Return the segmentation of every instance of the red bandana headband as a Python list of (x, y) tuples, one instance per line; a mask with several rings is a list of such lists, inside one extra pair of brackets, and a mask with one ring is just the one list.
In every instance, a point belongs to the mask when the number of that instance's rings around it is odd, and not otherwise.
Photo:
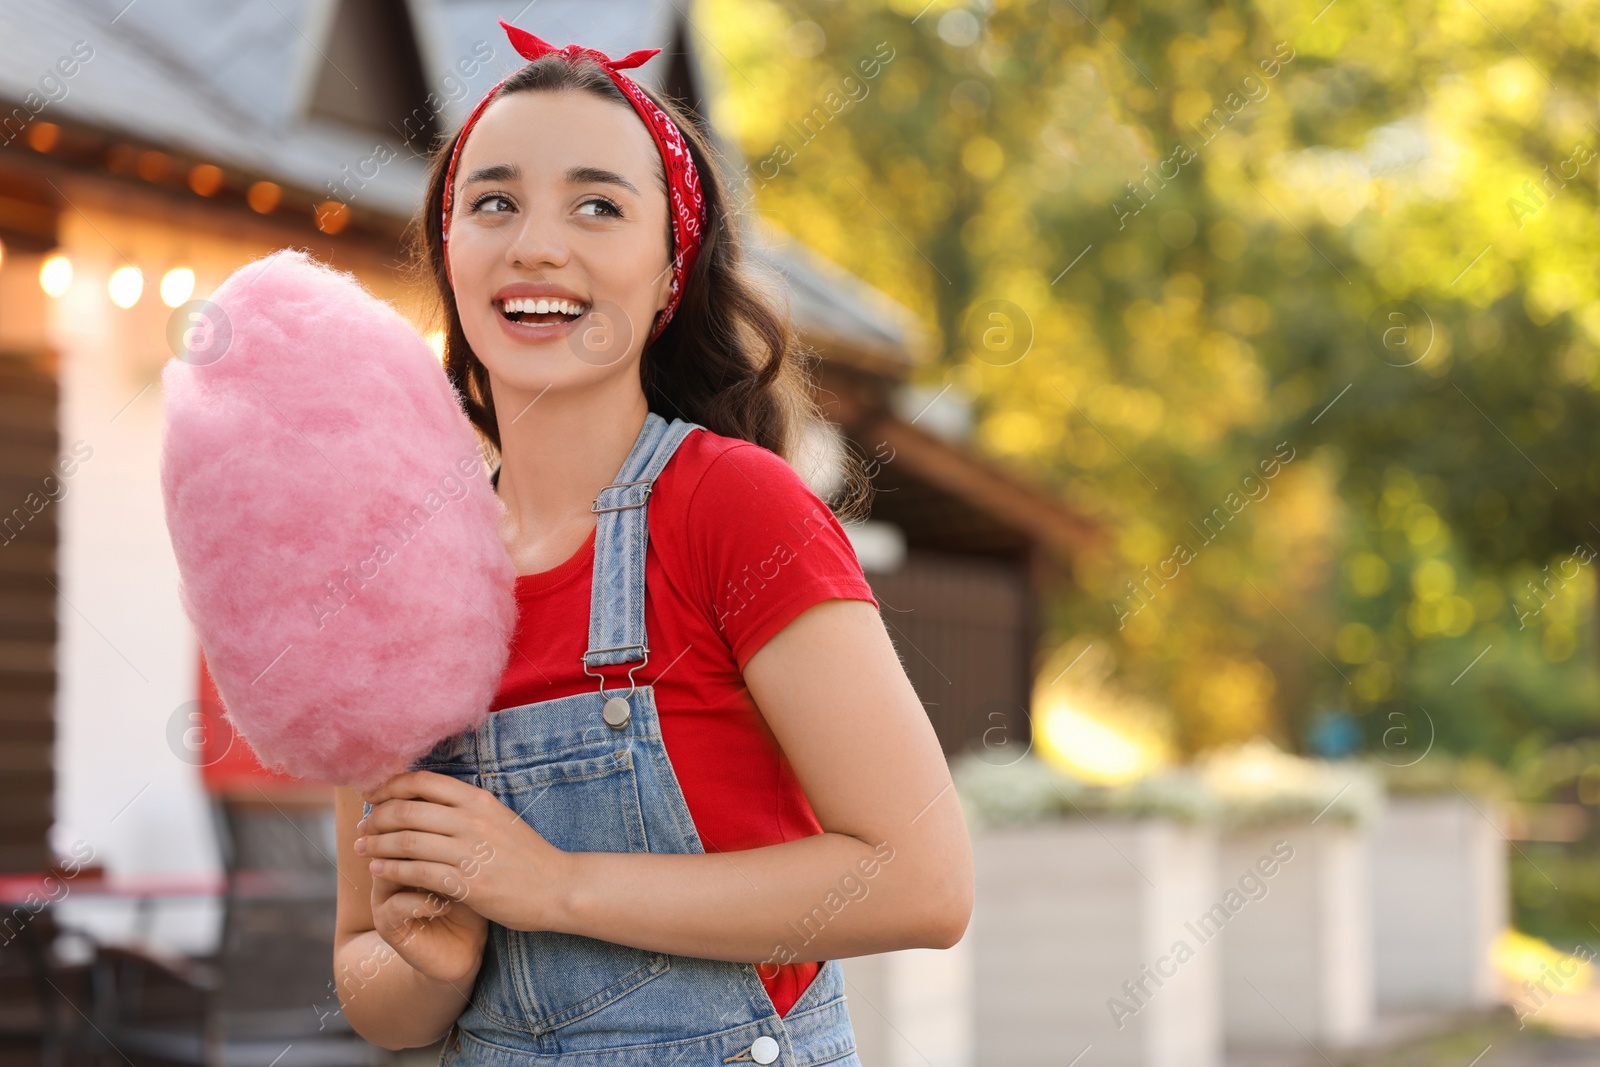
[[(640, 49), (614, 61), (599, 51), (573, 44), (558, 49), (534, 35), (499, 19), (516, 52), (531, 61), (548, 54), (559, 54), (574, 62), (584, 56), (595, 60), (633, 105), (655, 140), (664, 162), (675, 249), (670, 299), (646, 343), (652, 342), (663, 332), (681, 300), (684, 280), (698, 255), (704, 226), (705, 205), (696, 167), (678, 127), (622, 70), (640, 66), (662, 49)], [(449, 275), (447, 250), (457, 161), (468, 134), (491, 99), (511, 75), (486, 92), (468, 116), (457, 139), (446, 170), (442, 204), (442, 241), (447, 279)]]

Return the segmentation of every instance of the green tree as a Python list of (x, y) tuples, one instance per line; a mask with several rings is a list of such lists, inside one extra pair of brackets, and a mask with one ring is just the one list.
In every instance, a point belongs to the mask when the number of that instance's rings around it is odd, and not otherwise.
[[(1595, 275), (1599, 8), (1411, 0), (1395, 5), (1056, 1), (978, 5), (712, 0), (696, 14), (720, 57), (732, 129), (753, 164), (750, 188), (764, 217), (913, 308), (940, 343), (928, 383), (954, 382), (975, 396), (979, 445), (1110, 526), (1111, 549), (1080, 567), (1081, 593), (1054, 607), (1053, 643), (1077, 636), (1114, 648), (1121, 677), (1166, 702), (1190, 750), (1262, 732), (1299, 746), (1316, 708), (1354, 713), (1376, 747), (1403, 721), (1409, 740), (1507, 758), (1519, 740), (1592, 734), (1598, 715), (1593, 571), (1580, 546), (1600, 546), (1600, 455), (1594, 447), (1600, 318)], [(801, 144), (788, 131), (853, 75), (868, 90)], [(883, 45), (894, 54), (868, 79), (859, 65)]]

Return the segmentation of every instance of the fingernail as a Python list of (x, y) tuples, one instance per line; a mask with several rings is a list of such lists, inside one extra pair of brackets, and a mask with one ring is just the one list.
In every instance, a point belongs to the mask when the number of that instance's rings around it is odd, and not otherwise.
[(383, 862), (379, 860), (372, 860), (369, 866), (370, 870), (375, 873), (380, 873), (383, 869)]
[(360, 837), (355, 842), (354, 846), (356, 851), (363, 854), (367, 851), (367, 846), (365, 837)]

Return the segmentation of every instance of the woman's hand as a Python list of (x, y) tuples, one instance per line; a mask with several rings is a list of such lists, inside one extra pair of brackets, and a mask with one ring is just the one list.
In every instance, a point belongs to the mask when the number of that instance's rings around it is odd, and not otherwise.
[(387, 945), (418, 972), (431, 979), (469, 990), (481, 965), (486, 942), (488, 921), (465, 903), (446, 899), (431, 891), (420, 891), (375, 875), (372, 879), (371, 909), (376, 931)]
[(424, 891), (412, 895), (425, 898), (427, 891), (453, 902), (445, 918), (461, 910), (514, 930), (558, 930), (573, 869), (572, 855), (552, 845), (490, 792), (449, 776), (427, 771), (406, 771), (362, 796), (373, 805), (356, 843), (357, 852), (370, 859), (374, 885), (374, 918), (378, 919), (378, 882)]

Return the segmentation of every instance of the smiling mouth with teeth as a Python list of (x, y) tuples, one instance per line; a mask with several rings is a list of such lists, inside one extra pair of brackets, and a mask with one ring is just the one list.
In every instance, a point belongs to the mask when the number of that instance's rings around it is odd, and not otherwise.
[(510, 321), (528, 324), (554, 324), (570, 321), (579, 317), (588, 310), (588, 306), (581, 303), (557, 299), (511, 298), (500, 303), (499, 308), (501, 314)]

